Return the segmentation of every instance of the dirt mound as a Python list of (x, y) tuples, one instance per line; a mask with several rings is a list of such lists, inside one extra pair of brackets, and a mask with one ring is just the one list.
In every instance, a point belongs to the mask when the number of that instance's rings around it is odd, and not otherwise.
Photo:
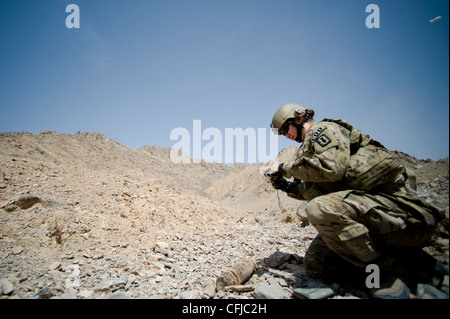
[[(220, 204), (201, 195), (202, 189), (236, 168), (203, 162), (198, 164), (172, 164), (167, 151), (146, 146), (138, 150), (130, 149), (97, 133), (82, 133), (73, 135), (45, 132), (40, 134), (16, 133), (0, 134), (0, 278), (14, 287), (13, 291), (4, 293), (7, 298), (10, 294), (20, 298), (31, 298), (44, 287), (51, 287), (53, 295), (64, 295), (67, 291), (66, 280), (71, 277), (70, 269), (81, 269), (81, 286), (84, 290), (77, 289), (65, 296), (71, 298), (96, 293), (111, 292), (114, 287), (96, 290), (98, 285), (115, 278), (114, 269), (122, 275), (153, 278), (163, 271), (152, 263), (163, 257), (154, 257), (159, 244), (165, 247), (168, 241), (179, 241), (194, 234), (207, 237), (219, 231), (226, 232), (229, 228), (229, 214)], [(54, 273), (40, 278), (50, 270)], [(147, 296), (153, 295), (147, 291)]]
[[(237, 214), (244, 214), (249, 211), (258, 213), (271, 212), (273, 216), (277, 211), (282, 210), (292, 212), (296, 212), (299, 205), (299, 201), (288, 197), (284, 192), (278, 192), (273, 189), (268, 179), (263, 173), (272, 163), (262, 163), (257, 165), (253, 165), (229, 174), (214, 184), (205, 189), (205, 193), (211, 196), (212, 199), (220, 201), (227, 207), (232, 210)], [(291, 147), (282, 150), (277, 158), (278, 163), (295, 160), (296, 148)]]
[(158, 179), (165, 185), (178, 189), (187, 189), (200, 192), (217, 180), (235, 170), (237, 166), (231, 167), (224, 164), (213, 164), (203, 161), (201, 163), (177, 164), (171, 162), (169, 149), (151, 146), (144, 146), (139, 149), (131, 149), (99, 133), (60, 134), (56, 132), (44, 132), (39, 134), (19, 133), (0, 133), (0, 154), (13, 160), (14, 158), (42, 163), (49, 163), (63, 167), (81, 167), (91, 170), (106, 170), (119, 175), (128, 170)]

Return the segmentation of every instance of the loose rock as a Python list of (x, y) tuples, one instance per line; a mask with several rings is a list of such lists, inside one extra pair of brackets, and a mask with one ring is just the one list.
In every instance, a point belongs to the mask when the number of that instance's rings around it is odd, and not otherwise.
[(287, 298), (287, 294), (286, 293), (282, 288), (282, 287), (275, 282), (271, 282), (271, 284), (267, 283), (262, 283), (257, 285), (254, 292), (255, 297), (261, 299), (283, 299)]
[(6, 278), (1, 278), (0, 281), (0, 289), (3, 295), (9, 295), (13, 293), (15, 289), (14, 288), (13, 284)]

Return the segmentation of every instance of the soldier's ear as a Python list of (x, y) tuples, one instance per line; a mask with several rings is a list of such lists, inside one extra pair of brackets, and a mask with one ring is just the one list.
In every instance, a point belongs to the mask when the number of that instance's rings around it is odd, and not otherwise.
[(302, 122), (303, 121), (303, 117), (296, 117), (294, 122), (296, 122), (294, 123), (300, 125)]

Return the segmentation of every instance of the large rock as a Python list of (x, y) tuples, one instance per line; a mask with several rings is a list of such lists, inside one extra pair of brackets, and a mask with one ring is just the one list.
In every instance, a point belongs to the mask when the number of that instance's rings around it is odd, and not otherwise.
[(278, 251), (276, 251), (268, 257), (265, 261), (268, 266), (274, 268), (278, 267), (291, 258), (291, 254)]
[(37, 203), (42, 201), (43, 200), (39, 197), (35, 195), (31, 195), (27, 194), (28, 195), (23, 195), (19, 197), (19, 198), (8, 203), (4, 208), (8, 211), (13, 211), (17, 209), (17, 208), (26, 209), (30, 208), (36, 204)]
[(287, 294), (286, 293), (278, 283), (275, 279), (271, 280), (269, 279), (266, 283), (262, 283), (257, 285), (254, 292), (255, 297), (259, 299), (283, 299), (287, 298)]
[(14, 287), (12, 283), (6, 278), (1, 278), (0, 281), (0, 292), (4, 295), (10, 295), (14, 291)]

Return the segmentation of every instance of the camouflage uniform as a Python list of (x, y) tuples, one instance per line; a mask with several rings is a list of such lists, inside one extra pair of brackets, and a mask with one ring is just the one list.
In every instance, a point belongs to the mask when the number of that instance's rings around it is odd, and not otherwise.
[(282, 164), (283, 175), (288, 178), (294, 177), (295, 181), (288, 192), (289, 196), (309, 202), (305, 209), (308, 219), (317, 230), (330, 249), (356, 266), (366, 266), (382, 254), (385, 245), (421, 247), (425, 245), (430, 239), (443, 216), (438, 210), (414, 194), (405, 184), (408, 178), (405, 168), (379, 143), (344, 121), (327, 119), (311, 125), (297, 154), (297, 159), (292, 163)]

